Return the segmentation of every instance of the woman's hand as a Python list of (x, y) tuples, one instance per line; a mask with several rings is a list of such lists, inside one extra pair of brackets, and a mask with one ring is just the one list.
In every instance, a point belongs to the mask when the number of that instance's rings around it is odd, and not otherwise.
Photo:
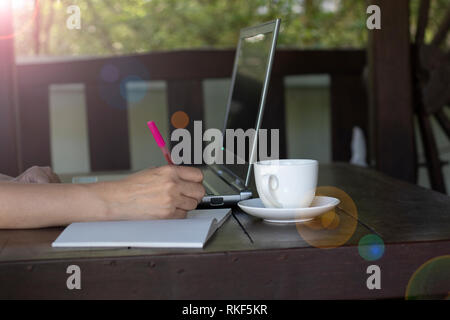
[(39, 184), (52, 183), (60, 183), (59, 177), (52, 171), (50, 167), (43, 167), (33, 166), (27, 170), (17, 177), (9, 181), (13, 181), (21, 183), (35, 183)]
[(119, 181), (88, 184), (56, 184), (47, 182), (59, 182), (57, 176), (53, 174), (49, 168), (32, 168), (17, 178), (23, 182), (33, 183), (0, 183), (0, 229), (21, 228), (36, 228), (67, 225), (74, 222), (116, 220), (135, 220), (184, 218), (187, 211), (194, 209), (204, 195), (205, 191), (202, 185), (203, 176), (200, 170), (194, 168), (177, 166), (166, 166), (158, 168), (144, 170)]
[(158, 219), (184, 218), (187, 211), (195, 209), (205, 193), (205, 189), (202, 185), (203, 176), (202, 172), (198, 169), (190, 167), (176, 166), (165, 166), (149, 169), (139, 172), (119, 181), (111, 182), (97, 183), (90, 186), (98, 196), (102, 199), (106, 206), (107, 220), (135, 220)]

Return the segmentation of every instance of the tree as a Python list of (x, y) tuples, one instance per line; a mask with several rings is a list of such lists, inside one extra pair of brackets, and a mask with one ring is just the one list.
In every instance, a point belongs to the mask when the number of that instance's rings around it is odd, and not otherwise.
[[(34, 16), (31, 9), (28, 13), (16, 11), (15, 19), (17, 32), (16, 39), (16, 51), (19, 56), (46, 55), (54, 56), (75, 55), (105, 55), (167, 50), (201, 48), (230, 48), (235, 47), (240, 29), (279, 17), (282, 19), (282, 28), (279, 39), (279, 46), (301, 48), (361, 48), (366, 46), (367, 39), (366, 18), (367, 0), (178, 0), (39, 0), (39, 14)], [(66, 8), (73, 4), (78, 5), (82, 13), (82, 30), (67, 30), (65, 22), (67, 18)], [(439, 20), (448, 5), (449, 0), (433, 0), (432, 15), (439, 18), (431, 21)], [(417, 12), (418, 0), (411, 0), (412, 12)], [(414, 29), (416, 20), (412, 19)]]

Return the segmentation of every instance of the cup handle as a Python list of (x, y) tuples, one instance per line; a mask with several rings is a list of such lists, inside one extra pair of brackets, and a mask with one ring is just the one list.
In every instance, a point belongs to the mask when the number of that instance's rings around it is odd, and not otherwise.
[[(278, 188), (279, 184), (278, 180), (276, 176), (271, 174), (267, 174), (262, 177), (263, 179), (262, 188), (263, 186), (263, 192), (268, 201), (275, 207), (280, 208), (282, 208), (282, 206), (275, 198), (273, 192), (275, 190)], [(274, 188), (271, 184), (275, 184)]]

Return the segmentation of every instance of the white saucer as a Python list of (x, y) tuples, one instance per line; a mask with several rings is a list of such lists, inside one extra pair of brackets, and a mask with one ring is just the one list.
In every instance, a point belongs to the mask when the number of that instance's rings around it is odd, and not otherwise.
[(244, 200), (239, 202), (238, 206), (245, 212), (256, 217), (261, 218), (268, 222), (275, 223), (294, 223), (308, 221), (330, 210), (340, 203), (340, 200), (336, 198), (323, 196), (316, 196), (309, 207), (301, 208), (266, 208), (259, 198)]

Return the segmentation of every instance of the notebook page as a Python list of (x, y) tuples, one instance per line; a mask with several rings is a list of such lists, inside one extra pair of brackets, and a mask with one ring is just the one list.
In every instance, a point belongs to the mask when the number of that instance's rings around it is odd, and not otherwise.
[[(209, 238), (226, 219), (231, 213), (231, 209), (216, 209), (214, 210), (196, 210), (189, 212), (187, 219), (158, 220), (134, 221), (122, 221), (92, 222), (74, 223), (67, 227), (53, 243), (52, 247), (141, 247), (164, 248), (202, 248)], [(217, 210), (217, 216), (213, 215)]]

